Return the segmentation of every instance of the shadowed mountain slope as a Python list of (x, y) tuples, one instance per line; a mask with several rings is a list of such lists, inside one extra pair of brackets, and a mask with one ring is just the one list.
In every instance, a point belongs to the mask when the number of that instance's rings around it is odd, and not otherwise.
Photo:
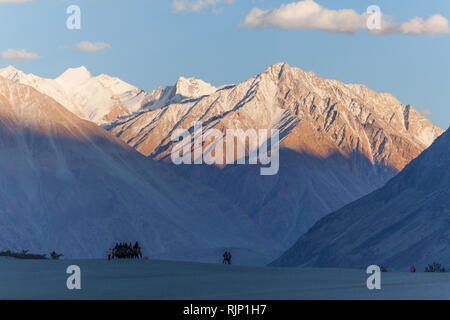
[(0, 77), (0, 248), (18, 251), (25, 249), (35, 252), (49, 253), (52, 249), (63, 253), (67, 257), (104, 257), (108, 248), (118, 241), (139, 241), (144, 249), (144, 254), (152, 257), (196, 260), (198, 255), (228, 247), (257, 251), (262, 247), (259, 256), (271, 251), (269, 242), (243, 211), (207, 187), (188, 182), (172, 173), (163, 165), (150, 160), (93, 123), (80, 119), (52, 99), (27, 86), (15, 83)]
[(367, 267), (372, 264), (382, 265), (396, 269), (406, 269), (413, 265), (421, 269), (436, 260), (445, 266), (450, 266), (450, 130), (446, 131), (433, 145), (414, 160), (399, 174), (380, 189), (362, 198), (327, 216), (314, 225), (309, 232), (302, 236), (295, 245), (272, 264), (278, 266), (348, 267), (353, 268)]

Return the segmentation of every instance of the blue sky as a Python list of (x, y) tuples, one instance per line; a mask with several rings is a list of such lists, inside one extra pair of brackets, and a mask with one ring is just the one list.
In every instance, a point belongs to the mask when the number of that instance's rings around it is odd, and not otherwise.
[[(164, 0), (71, 0), (36, 0), (24, 3), (1, 3), (16, 0), (0, 0), (0, 53), (4, 53), (11, 49), (37, 54), (40, 58), (19, 61), (11, 59), (5, 54), (0, 61), (0, 68), (12, 64), (22, 70), (46, 77), (55, 77), (69, 67), (84, 65), (94, 74), (104, 73), (116, 76), (145, 90), (151, 90), (161, 85), (173, 84), (179, 76), (192, 76), (203, 79), (215, 85), (240, 82), (260, 72), (270, 65), (282, 61), (306, 70), (312, 70), (323, 78), (335, 78), (345, 82), (362, 83), (375, 90), (392, 93), (403, 103), (412, 105), (420, 111), (428, 110), (430, 120), (446, 129), (450, 124), (450, 33), (405, 34), (400, 32), (387, 35), (368, 34), (365, 30), (358, 30), (353, 34), (315, 30), (305, 30), (301, 27), (286, 29), (275, 24), (268, 28), (248, 27), (241, 25), (254, 7), (267, 11), (295, 1), (260, 0), (216, 0), (218, 4), (189, 11), (187, 7), (180, 11), (175, 10), (174, 1)], [(384, 14), (392, 17), (394, 24), (409, 21), (417, 16), (425, 19), (434, 14), (450, 19), (450, 2), (445, 0), (369, 0), (316, 0), (316, 3), (331, 10), (350, 9), (361, 15), (372, 4), (378, 5)], [(67, 7), (74, 4), (81, 8), (81, 30), (70, 30), (66, 28)], [(107, 44), (111, 46), (95, 52), (74, 50), (74, 46), (84, 41)], [(187, 6), (200, 0), (185, 0)]]

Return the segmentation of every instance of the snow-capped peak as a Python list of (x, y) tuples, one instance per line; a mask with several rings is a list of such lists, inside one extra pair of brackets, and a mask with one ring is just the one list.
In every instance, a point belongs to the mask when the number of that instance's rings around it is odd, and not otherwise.
[(20, 71), (16, 69), (13, 65), (9, 65), (8, 67), (1, 69), (0, 70), (0, 71), (9, 72), (18, 72)]
[(267, 69), (280, 70), (286, 67), (290, 67), (288, 63), (284, 62), (278, 62), (280, 63), (276, 63), (268, 67)]
[(8, 67), (1, 69), (0, 70), (0, 76), (2, 76), (6, 78), (15, 82), (18, 82), (27, 75), (21, 71), (16, 69), (14, 66), (10, 65)]
[(178, 80), (175, 86), (176, 88), (176, 94), (182, 96), (192, 98), (196, 98), (214, 93), (217, 89), (217, 88), (206, 82), (202, 80), (194, 78), (186, 78), (181, 76)]
[(134, 112), (138, 110), (148, 103), (147, 94), (141, 90), (123, 81), (118, 78), (102, 75), (95, 77), (83, 66), (75, 68), (70, 68), (55, 79), (40, 78), (32, 74), (27, 74), (10, 66), (4, 69), (0, 69), (0, 75), (15, 82), (28, 85), (41, 92), (51, 97), (75, 114), (84, 119), (100, 124), (108, 122), (113, 118)]
[(83, 83), (92, 78), (92, 76), (90, 72), (83, 66), (76, 68), (70, 68), (68, 69), (61, 75), (56, 79), (55, 80), (60, 83), (65, 84), (70, 84), (72, 87)]

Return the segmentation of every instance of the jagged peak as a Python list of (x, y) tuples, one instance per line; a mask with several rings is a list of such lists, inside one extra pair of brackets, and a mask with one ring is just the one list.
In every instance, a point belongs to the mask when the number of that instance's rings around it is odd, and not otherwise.
[(367, 96), (382, 96), (397, 103), (397, 98), (393, 95), (387, 92), (377, 92), (363, 84), (357, 83), (344, 83), (338, 79), (334, 79), (324, 78), (318, 75), (312, 70), (306, 71), (298, 67), (291, 67), (288, 63), (284, 62), (279, 62), (268, 67), (261, 73), (257, 76), (260, 76), (264, 74), (268, 74), (276, 77), (275, 81), (279, 80), (282, 74), (286, 72), (292, 72), (295, 77), (299, 77), (304, 79), (308, 82), (313, 83), (317, 81), (322, 81), (332, 86), (345, 87), (357, 94)]
[(186, 78), (188, 77), (180, 76), (177, 81), (177, 85), (187, 83), (195, 85), (196, 84), (206, 84), (212, 86), (210, 83), (208, 83), (205, 81), (204, 80), (192, 77)]
[(80, 80), (85, 80), (91, 78), (92, 76), (85, 66), (79, 66), (81, 67), (73, 68), (68, 68), (64, 73), (60, 75), (57, 79), (62, 80), (71, 80), (75, 81)]
[(10, 75), (17, 74), (24, 75), (26, 74), (22, 71), (16, 68), (12, 65), (9, 65), (8, 67), (1, 69), (0, 68), (0, 73), (4, 75)]
[(17, 69), (12, 65), (10, 65), (5, 68), (0, 69), (2, 71), (17, 72), (21, 71)]
[(31, 74), (27, 74), (11, 65), (7, 67), (2, 69), (0, 69), (0, 76), (2, 76), (14, 82), (21, 82), (28, 83), (29, 81), (33, 81), (36, 77), (35, 75)]
[(276, 63), (268, 67), (267, 69), (275, 69), (279, 70), (283, 68), (287, 68), (286, 67), (290, 68), (290, 65), (286, 62), (280, 62)]
[(298, 67), (294, 67), (290, 66), (287, 62), (279, 62), (268, 67), (262, 72), (257, 76), (260, 76), (264, 74), (268, 74), (274, 76), (278, 79), (281, 78), (282, 75), (287, 72), (289, 73), (293, 73), (297, 76), (304, 77), (312, 79), (321, 78), (311, 70), (306, 72), (302, 69)]
[(175, 85), (176, 90), (176, 94), (178, 94), (187, 97), (198, 97), (211, 94), (215, 92), (218, 89), (211, 84), (199, 79), (191, 77), (192, 78), (188, 78), (181, 76), (177, 81)]
[(267, 67), (262, 73), (262, 74), (266, 73), (279, 75), (282, 71), (287, 70), (291, 68), (288, 63), (284, 62), (280, 62)]

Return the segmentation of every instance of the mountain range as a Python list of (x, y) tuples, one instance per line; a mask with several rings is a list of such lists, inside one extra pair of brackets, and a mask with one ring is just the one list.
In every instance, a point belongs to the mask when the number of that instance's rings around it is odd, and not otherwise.
[(27, 74), (10, 66), (0, 70), (0, 75), (12, 81), (30, 86), (42, 93), (51, 97), (82, 119), (88, 120), (100, 125), (107, 123), (119, 117), (131, 114), (144, 109), (154, 109), (162, 107), (171, 102), (175, 102), (187, 97), (199, 97), (210, 93), (216, 89), (209, 84), (197, 79), (180, 77), (176, 84), (164, 89), (160, 88), (148, 93), (125, 82), (120, 79), (103, 74), (94, 77), (84, 66), (76, 68), (70, 68), (58, 77), (54, 79), (41, 78), (33, 74)]
[[(98, 257), (114, 239), (134, 237), (152, 249), (151, 256), (193, 260), (208, 260), (225, 248), (232, 248), (248, 260), (259, 258), (258, 262), (268, 262), (290, 247), (320, 219), (381, 187), (428, 147), (443, 132), (410, 105), (401, 104), (392, 94), (375, 92), (364, 86), (326, 79), (283, 63), (278, 63), (242, 83), (215, 87), (202, 80), (180, 77), (174, 85), (147, 93), (119, 79), (105, 75), (94, 76), (84, 67), (69, 69), (56, 79), (46, 79), (11, 68), (0, 69), (0, 98), (6, 107), (0, 110), (0, 172), (0, 209), (3, 229), (1, 239), (7, 248), (42, 250), (56, 249), (76, 257)], [(279, 173), (273, 176), (260, 176), (260, 165), (174, 165), (169, 161), (173, 148), (172, 133), (179, 128), (187, 129), (193, 135), (193, 122), (201, 123), (204, 131), (214, 128), (226, 135), (226, 129), (279, 129), (281, 141)], [(65, 223), (75, 226), (72, 231)], [(201, 148), (209, 148), (208, 141)], [(90, 249), (86, 243), (95, 243)]]

